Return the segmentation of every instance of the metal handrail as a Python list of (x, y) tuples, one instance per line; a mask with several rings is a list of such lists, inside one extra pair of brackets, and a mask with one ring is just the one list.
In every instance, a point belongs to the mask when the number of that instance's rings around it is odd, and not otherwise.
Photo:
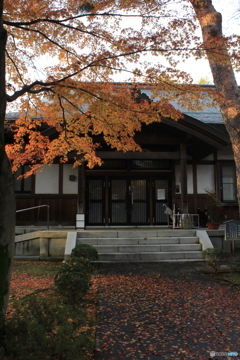
[(42, 207), (47, 207), (47, 229), (49, 232), (49, 205), (41, 205), (37, 206), (24, 209), (18, 210), (17, 209), (16, 214), (17, 212), (21, 212), (34, 209)]

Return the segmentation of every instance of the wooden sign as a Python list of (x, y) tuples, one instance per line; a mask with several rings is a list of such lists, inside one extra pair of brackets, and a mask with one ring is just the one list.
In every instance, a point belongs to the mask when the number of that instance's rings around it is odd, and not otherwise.
[(224, 223), (226, 224), (225, 233), (225, 240), (240, 240), (240, 221), (236, 220), (231, 220)]

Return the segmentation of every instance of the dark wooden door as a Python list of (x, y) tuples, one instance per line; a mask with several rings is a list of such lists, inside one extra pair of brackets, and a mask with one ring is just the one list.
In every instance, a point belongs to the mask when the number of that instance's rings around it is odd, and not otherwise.
[(89, 225), (104, 225), (105, 223), (105, 203), (104, 199), (105, 189), (105, 181), (103, 177), (99, 177), (101, 178), (89, 178), (87, 179), (86, 204), (86, 224)]
[(86, 211), (86, 225), (121, 225), (125, 226), (132, 225), (146, 225), (150, 224), (157, 225), (163, 225), (168, 223), (168, 216), (164, 213), (165, 209), (164, 204), (171, 207), (171, 191), (170, 180), (165, 177), (153, 177), (149, 176), (137, 177), (128, 177), (121, 176), (117, 177), (108, 177), (105, 181), (105, 177), (91, 177), (87, 178)]
[(135, 225), (148, 224), (149, 212), (148, 180), (145, 178), (109, 178), (109, 223), (117, 225)]

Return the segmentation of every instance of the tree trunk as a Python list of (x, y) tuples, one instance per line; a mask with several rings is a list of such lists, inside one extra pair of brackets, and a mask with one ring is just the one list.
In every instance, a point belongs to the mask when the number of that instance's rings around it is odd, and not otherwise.
[(3, 0), (1, 0), (0, 3), (0, 332), (3, 328), (4, 319), (7, 306), (12, 262), (14, 253), (15, 219), (15, 198), (14, 193), (13, 178), (9, 161), (6, 155), (4, 147), (4, 124), (6, 108), (5, 77), (5, 49), (7, 37), (7, 33), (2, 24)]
[(221, 111), (224, 122), (231, 141), (236, 167), (237, 189), (238, 202), (240, 207), (240, 138), (239, 134), (240, 130), (240, 102), (239, 91), (226, 44), (225, 40), (222, 34), (222, 15), (216, 11), (212, 4), (212, 0), (190, 0), (200, 24), (202, 31), (204, 47), (206, 51), (214, 82), (216, 89), (222, 97), (222, 102), (220, 106)]

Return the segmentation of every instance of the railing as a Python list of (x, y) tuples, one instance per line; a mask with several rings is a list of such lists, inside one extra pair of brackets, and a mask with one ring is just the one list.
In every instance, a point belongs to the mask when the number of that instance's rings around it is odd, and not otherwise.
[(30, 210), (42, 207), (47, 207), (47, 229), (49, 232), (49, 205), (41, 205), (37, 206), (24, 209), (18, 210), (17, 209), (16, 213)]

